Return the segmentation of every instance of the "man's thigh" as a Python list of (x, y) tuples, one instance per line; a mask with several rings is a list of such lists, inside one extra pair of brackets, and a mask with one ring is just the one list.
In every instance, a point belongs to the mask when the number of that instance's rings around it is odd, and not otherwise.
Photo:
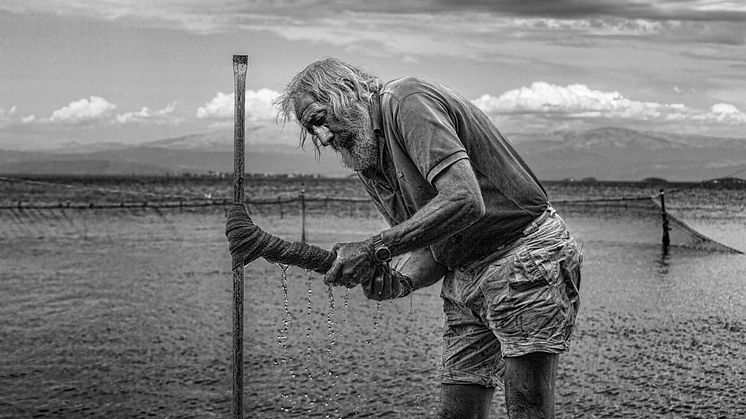
[(506, 407), (511, 418), (554, 418), (554, 396), (558, 358), (558, 354), (536, 352), (516, 357), (506, 357), (504, 379)]
[(472, 384), (443, 384), (441, 387), (441, 403), (437, 418), (440, 419), (475, 419), (488, 418), (492, 399), (494, 392), (494, 388), (485, 387), (480, 385)]

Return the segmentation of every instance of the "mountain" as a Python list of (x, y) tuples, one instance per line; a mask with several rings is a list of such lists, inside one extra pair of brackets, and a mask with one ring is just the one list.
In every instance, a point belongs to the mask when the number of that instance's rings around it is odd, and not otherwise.
[[(601, 180), (638, 180), (655, 177), (675, 181), (696, 181), (727, 176), (746, 170), (746, 140), (640, 131), (617, 127), (606, 127), (583, 131), (557, 131), (546, 133), (518, 133), (506, 135), (539, 178), (550, 180), (592, 177)], [(227, 130), (158, 140), (131, 146), (117, 143), (99, 144), (91, 147), (73, 143), (49, 152), (28, 152), (0, 150), (0, 173), (33, 174), (167, 174), (221, 172), (233, 172), (233, 134)], [(331, 176), (345, 176), (351, 174), (331, 152), (317, 160), (310, 145), (304, 151), (297, 147), (297, 133), (292, 130), (279, 130), (274, 126), (247, 128), (246, 171), (253, 173), (298, 173)]]
[(606, 127), (580, 132), (568, 131), (561, 134), (551, 133), (544, 139), (537, 135), (516, 143), (516, 147), (540, 178), (547, 179), (579, 178), (590, 177), (606, 180), (638, 180), (650, 177), (656, 177), (670, 180), (695, 181), (720, 177), (746, 169), (746, 140), (712, 137), (700, 137), (661, 133), (647, 133), (625, 128)]

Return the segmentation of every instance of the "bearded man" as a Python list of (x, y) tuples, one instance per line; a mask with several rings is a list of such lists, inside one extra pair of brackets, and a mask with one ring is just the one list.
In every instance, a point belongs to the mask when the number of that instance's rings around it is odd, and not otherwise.
[(441, 294), (445, 316), (442, 363), (439, 373), (441, 384), (440, 418), (487, 418), (495, 387), (504, 387), (507, 409), (511, 418), (554, 417), (554, 387), (559, 354), (567, 350), (578, 307), (582, 253), (560, 217), (554, 210), (541, 183), (493, 123), (478, 107), (446, 86), (411, 76), (385, 83), (355, 67), (331, 57), (312, 63), (293, 78), (278, 101), (284, 120), (296, 120), (302, 125), (301, 144), (310, 138), (317, 151), (329, 147), (340, 154), (344, 165), (354, 170), (390, 227), (365, 241), (335, 244), (336, 260), (325, 276), (325, 283), (351, 288), (360, 284), (367, 298), (380, 300), (403, 297), (417, 289), (433, 285), (442, 278)]

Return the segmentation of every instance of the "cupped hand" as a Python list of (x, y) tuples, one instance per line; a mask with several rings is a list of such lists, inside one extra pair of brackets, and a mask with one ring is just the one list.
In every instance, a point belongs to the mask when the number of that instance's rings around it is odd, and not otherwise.
[(409, 278), (395, 270), (391, 269), (387, 267), (383, 267), (374, 278), (369, 281), (362, 284), (363, 294), (369, 299), (379, 301), (403, 297), (410, 294), (413, 290), (412, 282)]
[(332, 266), (326, 274), (324, 280), (325, 284), (350, 288), (362, 283), (368, 282), (376, 275), (376, 271), (381, 265), (373, 256), (371, 245), (368, 241), (363, 242), (338, 243), (332, 248), (337, 256)]

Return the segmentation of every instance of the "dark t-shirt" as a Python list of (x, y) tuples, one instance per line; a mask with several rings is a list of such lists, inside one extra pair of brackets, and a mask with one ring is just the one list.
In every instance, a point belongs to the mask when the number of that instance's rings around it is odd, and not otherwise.
[(466, 229), (431, 247), (434, 259), (450, 268), (462, 266), (482, 258), (500, 246), (516, 239), (524, 227), (548, 207), (548, 198), (543, 188), (529, 168), (487, 116), (471, 102), (445, 86), (414, 77), (406, 77), (389, 82), (383, 88), (379, 97), (374, 97), (372, 115), (374, 128), (379, 136), (379, 161), (377, 170), (359, 174), (375, 204), (392, 226), (404, 222), (438, 194), (432, 182), (440, 173), (456, 161), (468, 158), (479, 182), (486, 209), (484, 217)]

